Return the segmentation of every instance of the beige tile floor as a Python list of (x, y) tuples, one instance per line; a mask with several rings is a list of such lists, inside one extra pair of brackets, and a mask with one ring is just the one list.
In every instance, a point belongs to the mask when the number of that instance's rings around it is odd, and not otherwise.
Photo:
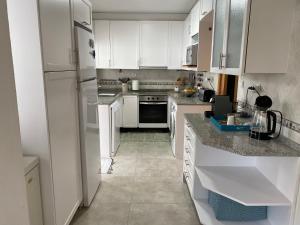
[(182, 181), (181, 169), (182, 161), (175, 159), (172, 154), (168, 133), (145, 133), (132, 132), (122, 134), (120, 147), (114, 161), (112, 174), (103, 176), (102, 183), (94, 200), (90, 208), (86, 209), (80, 209), (75, 216), (72, 225), (200, 225), (198, 218), (189, 195), (187, 187)]

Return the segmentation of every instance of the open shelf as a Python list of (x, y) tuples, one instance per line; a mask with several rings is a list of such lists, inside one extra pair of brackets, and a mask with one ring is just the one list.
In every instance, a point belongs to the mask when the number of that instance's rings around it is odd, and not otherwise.
[(219, 194), (235, 201), (246, 206), (290, 206), (290, 201), (267, 179), (257, 168), (253, 167), (225, 167), (208, 166), (204, 167), (195, 167), (198, 176), (201, 183), (204, 188)]
[(197, 212), (199, 216), (200, 220), (201, 223), (207, 225), (271, 225), (268, 221), (268, 220), (255, 221), (247, 222), (242, 222), (222, 221), (218, 221), (215, 217), (215, 215), (212, 208), (211, 208), (207, 202), (207, 200), (194, 200), (194, 202)]

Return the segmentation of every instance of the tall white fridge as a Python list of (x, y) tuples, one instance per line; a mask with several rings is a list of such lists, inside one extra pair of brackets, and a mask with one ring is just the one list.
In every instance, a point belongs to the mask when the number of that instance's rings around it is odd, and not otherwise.
[(79, 24), (75, 24), (76, 45), (78, 53), (78, 66), (77, 70), (78, 74), (79, 90), (79, 102), (80, 124), (80, 135), (81, 157), (82, 172), (83, 194), (83, 202), (84, 206), (89, 206), (91, 203), (96, 193), (101, 181), (101, 170), (100, 147), (98, 113), (98, 91), (95, 58), (94, 39), (92, 31)]

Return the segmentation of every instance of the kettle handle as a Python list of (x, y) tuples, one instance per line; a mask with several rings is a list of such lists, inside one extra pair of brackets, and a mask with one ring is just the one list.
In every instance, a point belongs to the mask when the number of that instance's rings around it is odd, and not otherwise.
[[(269, 133), (270, 131), (272, 135), (273, 134), (277, 131), (276, 130), (277, 117), (276, 114), (272, 111), (267, 111), (267, 116), (268, 122), (267, 126)], [(272, 118), (272, 129), (271, 126), (271, 116)]]

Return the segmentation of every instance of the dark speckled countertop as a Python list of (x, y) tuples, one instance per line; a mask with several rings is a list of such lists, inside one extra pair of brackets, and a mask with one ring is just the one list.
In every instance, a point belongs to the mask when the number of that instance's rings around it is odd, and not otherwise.
[(211, 124), (210, 121), (201, 114), (185, 114), (185, 117), (192, 127), (195, 133), (202, 144), (208, 146), (244, 156), (254, 156), (295, 157), (300, 157), (300, 145), (287, 139), (283, 137), (274, 140), (266, 141), (259, 141), (248, 137), (248, 132), (224, 132), (220, 131)]
[(159, 95), (167, 95), (173, 99), (173, 101), (175, 101), (177, 105), (210, 105), (210, 103), (200, 101), (198, 97), (187, 97), (182, 93), (175, 92), (171, 90), (147, 90), (133, 91), (129, 91), (126, 93), (122, 93), (121, 90), (117, 89), (106, 89), (108, 90), (103, 89), (105, 90), (100, 90), (99, 93), (115, 93), (116, 95), (112, 97), (108, 97), (104, 96), (99, 97), (99, 104), (102, 105), (110, 105), (120, 97), (122, 96), (131, 95)]

